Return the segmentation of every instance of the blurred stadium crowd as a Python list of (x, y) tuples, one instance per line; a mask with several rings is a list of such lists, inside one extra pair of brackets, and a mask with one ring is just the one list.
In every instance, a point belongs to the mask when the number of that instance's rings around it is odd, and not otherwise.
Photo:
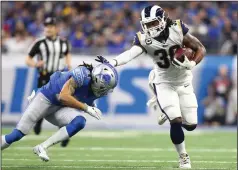
[(213, 126), (222, 125), (237, 125), (237, 68), (235, 68), (230, 77), (228, 74), (229, 68), (225, 65), (221, 64), (218, 69), (218, 73), (215, 78), (211, 82), (207, 89), (208, 95), (203, 99), (202, 103), (205, 107), (204, 114), (204, 124)]
[(181, 19), (187, 24), (190, 29), (191, 33), (198, 37), (206, 47), (208, 53), (223, 54), (237, 54), (237, 16), (238, 2), (147, 2), (86, 2), (36, 2), (2, 2), (2, 43), (1, 45), (3, 52), (21, 52), (26, 53), (26, 50), (34, 39), (43, 35), (43, 21), (46, 16), (55, 16), (58, 20), (59, 35), (66, 38), (70, 41), (72, 48), (72, 52), (79, 52), (82, 54), (117, 54), (130, 47), (136, 32), (140, 30), (140, 24), (139, 22), (141, 10), (146, 6), (152, 4), (157, 4), (164, 8), (169, 13), (169, 17), (173, 19)]

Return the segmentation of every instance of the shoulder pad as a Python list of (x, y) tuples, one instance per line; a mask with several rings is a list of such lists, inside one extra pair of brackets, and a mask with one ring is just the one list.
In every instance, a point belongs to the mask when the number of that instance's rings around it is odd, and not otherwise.
[(140, 31), (136, 33), (134, 39), (133, 44), (131, 45), (135, 45), (140, 47), (144, 50), (143, 51), (147, 52), (145, 48), (143, 46), (144, 42), (143, 44), (144, 37), (143, 39), (143, 33), (141, 33)]
[(185, 24), (180, 20), (175, 20), (176, 24), (181, 32), (182, 32), (183, 35), (187, 35), (186, 34), (189, 30)]
[(76, 82), (79, 88), (80, 87), (88, 83), (90, 78), (89, 75), (90, 75), (90, 71), (85, 67), (84, 66), (80, 66), (78, 67), (73, 70), (72, 71), (72, 76)]
[(134, 37), (134, 40), (132, 45), (141, 45), (141, 33), (139, 32), (137, 32)]

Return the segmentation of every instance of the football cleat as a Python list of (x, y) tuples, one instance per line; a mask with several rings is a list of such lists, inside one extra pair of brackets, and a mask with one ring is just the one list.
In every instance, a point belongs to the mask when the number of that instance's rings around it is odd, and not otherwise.
[(69, 139), (67, 139), (61, 142), (61, 147), (66, 147), (68, 145), (69, 141)]
[(180, 155), (179, 160), (179, 168), (186, 169), (190, 169), (191, 168), (191, 164), (190, 159), (188, 155), (189, 154), (184, 153)]
[(1, 149), (2, 150), (3, 150), (9, 147), (10, 145), (6, 142), (5, 138), (5, 134), (4, 136), (2, 136)]
[(154, 96), (147, 102), (147, 106), (151, 108), (152, 108), (153, 112), (158, 113), (158, 124), (160, 125), (164, 124), (167, 119), (166, 115), (161, 111), (157, 102), (157, 98), (158, 97)]
[(33, 152), (38, 155), (41, 159), (43, 161), (48, 162), (50, 160), (47, 154), (47, 151), (42, 147), (44, 146), (38, 145), (33, 148)]
[(39, 135), (41, 132), (41, 127), (43, 120), (44, 119), (42, 119), (38, 120), (38, 121), (35, 125), (33, 129), (34, 129), (34, 133), (37, 135)]

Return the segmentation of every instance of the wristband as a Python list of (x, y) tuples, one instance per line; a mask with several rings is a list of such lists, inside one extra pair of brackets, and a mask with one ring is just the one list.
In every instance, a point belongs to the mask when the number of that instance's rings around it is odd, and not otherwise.
[(84, 102), (84, 106), (85, 108), (81, 110), (84, 110), (86, 113), (88, 109), (88, 105), (85, 103)]
[(114, 67), (117, 66), (118, 63), (116, 59), (112, 59), (117, 63), (114, 65)]

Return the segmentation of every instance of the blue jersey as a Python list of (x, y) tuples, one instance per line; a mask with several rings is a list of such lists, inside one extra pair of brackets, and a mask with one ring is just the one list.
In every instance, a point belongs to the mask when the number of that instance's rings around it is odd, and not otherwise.
[(98, 98), (93, 94), (91, 87), (91, 78), (90, 71), (84, 66), (79, 66), (73, 70), (65, 72), (62, 72), (58, 71), (51, 75), (50, 80), (47, 84), (40, 88), (39, 91), (44, 94), (46, 98), (48, 98), (51, 103), (55, 105), (61, 105), (60, 101), (58, 100), (58, 96), (62, 89), (65, 83), (72, 77), (75, 81), (77, 83), (77, 87), (73, 96), (79, 101), (85, 103), (88, 105), (92, 106), (94, 100)]

